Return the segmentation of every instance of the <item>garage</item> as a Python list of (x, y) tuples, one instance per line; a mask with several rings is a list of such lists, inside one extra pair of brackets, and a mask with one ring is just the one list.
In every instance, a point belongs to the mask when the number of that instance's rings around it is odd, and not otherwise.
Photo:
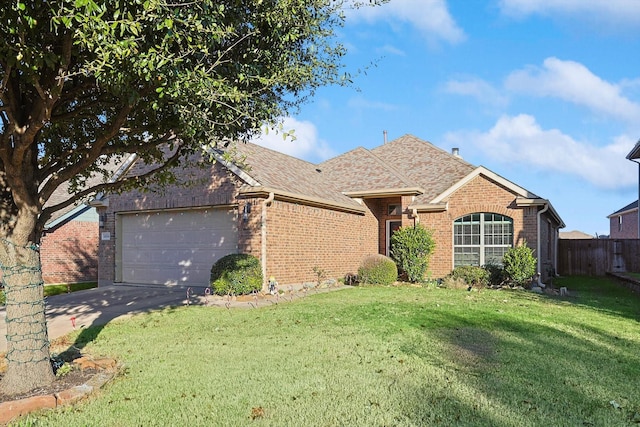
[(118, 215), (118, 239), (116, 259), (116, 273), (120, 275), (117, 281), (128, 283), (204, 286), (208, 284), (211, 266), (224, 255), (237, 252), (237, 213), (232, 208), (216, 209), (207, 209), (164, 211)]

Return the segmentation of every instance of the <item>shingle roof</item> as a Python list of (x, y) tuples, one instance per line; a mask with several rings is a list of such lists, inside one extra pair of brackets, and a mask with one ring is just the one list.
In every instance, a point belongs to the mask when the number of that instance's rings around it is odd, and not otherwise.
[(415, 183), (409, 181), (399, 173), (389, 166), (380, 158), (365, 148), (359, 147), (344, 154), (328, 160), (318, 166), (329, 175), (338, 188), (345, 192), (353, 192), (380, 189), (415, 187)]
[(635, 201), (616, 211), (609, 215), (608, 217), (611, 217), (627, 211), (634, 210), (638, 208), (638, 200)]
[(405, 135), (397, 139), (373, 149), (371, 152), (386, 163), (390, 167), (406, 176), (406, 180), (418, 185), (425, 190), (424, 194), (416, 198), (416, 204), (429, 202), (473, 171), (475, 167), (462, 159), (451, 154), (427, 142), (410, 135)]
[(310, 197), (355, 206), (360, 206), (354, 200), (344, 195), (327, 176), (325, 172), (319, 166), (267, 148), (251, 143), (238, 143), (234, 146), (239, 156), (247, 158), (243, 161), (249, 166), (244, 171), (262, 186), (273, 188), (306, 197)]

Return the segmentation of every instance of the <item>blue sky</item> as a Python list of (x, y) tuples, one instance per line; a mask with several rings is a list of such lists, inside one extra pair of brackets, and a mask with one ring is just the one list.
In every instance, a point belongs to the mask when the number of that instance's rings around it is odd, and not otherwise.
[(563, 231), (578, 230), (591, 234), (609, 234), (608, 215), (638, 198), (638, 165), (624, 158), (640, 138), (640, 31), (640, 0), (391, 0), (387, 5), (348, 12), (346, 26), (339, 31), (340, 41), (350, 49), (344, 63), (353, 74), (372, 62), (376, 64), (355, 78), (355, 87), (324, 87), (294, 116), (285, 119), (285, 128), (295, 129), (296, 140), (287, 142), (272, 132), (258, 143), (315, 163), (361, 146), (371, 148), (382, 144), (385, 129), (390, 140), (410, 133), (448, 151), (457, 146), (464, 159), (472, 164), (485, 167), (550, 201), (568, 226)]

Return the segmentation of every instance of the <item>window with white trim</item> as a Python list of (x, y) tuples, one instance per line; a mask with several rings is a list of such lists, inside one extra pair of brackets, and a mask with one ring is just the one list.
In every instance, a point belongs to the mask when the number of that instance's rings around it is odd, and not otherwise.
[(501, 265), (503, 257), (507, 250), (513, 246), (513, 220), (509, 217), (494, 213), (474, 213), (454, 220), (454, 267), (465, 265), (483, 266), (490, 263)]

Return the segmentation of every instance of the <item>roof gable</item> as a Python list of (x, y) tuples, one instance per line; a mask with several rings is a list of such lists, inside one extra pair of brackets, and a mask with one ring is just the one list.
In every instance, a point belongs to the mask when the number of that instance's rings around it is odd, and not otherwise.
[(375, 148), (371, 152), (396, 171), (400, 171), (407, 181), (424, 189), (424, 194), (417, 197), (416, 203), (427, 203), (462, 179), (474, 170), (474, 166), (464, 160), (412, 135), (404, 135), (404, 136)]
[[(260, 187), (270, 190), (276, 190), (291, 197), (298, 196), (302, 199), (309, 198), (320, 201), (361, 209), (359, 203), (344, 195), (334, 184), (327, 174), (318, 165), (251, 143), (238, 143), (229, 148), (231, 154), (239, 157), (246, 166), (236, 166), (252, 180), (244, 180), (254, 193)], [(237, 153), (232, 153), (234, 149)]]
[(607, 218), (611, 218), (631, 211), (636, 211), (638, 208), (638, 200), (635, 201), (618, 210), (607, 216)]
[(537, 199), (541, 198), (536, 195), (482, 166), (479, 166), (466, 176), (461, 179), (431, 201), (431, 203), (438, 203), (442, 202), (452, 194), (475, 178), (481, 175), (496, 182), (511, 191), (517, 196), (529, 199)]

